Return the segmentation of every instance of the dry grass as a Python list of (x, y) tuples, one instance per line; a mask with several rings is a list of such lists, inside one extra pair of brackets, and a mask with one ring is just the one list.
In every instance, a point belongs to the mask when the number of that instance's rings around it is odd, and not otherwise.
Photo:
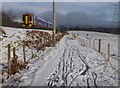
[[(27, 33), (27, 40), (21, 41), (23, 40), (20, 40), (13, 43), (15, 43), (19, 46), (23, 46), (24, 43), (25, 45), (25, 46), (30, 48), (30, 50), (32, 46), (34, 48), (38, 51), (41, 51), (39, 50), (44, 51), (45, 49), (45, 47), (51, 47), (53, 44), (52, 39), (52, 35), (48, 34), (50, 33), (40, 31), (36, 31), (32, 30), (33, 31), (27, 31), (26, 35)], [(26, 68), (26, 69), (30, 67), (27, 67), (27, 65), (31, 60), (32, 59), (36, 58), (38, 56), (36, 54), (32, 54), (32, 58), (31, 56), (28, 61), (25, 63), (20, 63), (18, 60), (18, 58), (16, 54), (16, 59), (13, 59), (11, 63), (12, 72), (13, 76), (15, 73), (19, 73), (19, 71), (25, 68)], [(63, 36), (62, 36), (58, 34), (56, 37), (56, 39), (55, 43), (59, 42), (60, 40)], [(2, 81), (4, 82), (5, 79), (3, 77)]]
[[(3, 31), (3, 30), (0, 26), (0, 36), (5, 35), (6, 35), (5, 31)], [(3, 41), (3, 38), (0, 38), (0, 41)]]
[(3, 30), (0, 26), (0, 35), (5, 34), (6, 34), (4, 30), (3, 32)]

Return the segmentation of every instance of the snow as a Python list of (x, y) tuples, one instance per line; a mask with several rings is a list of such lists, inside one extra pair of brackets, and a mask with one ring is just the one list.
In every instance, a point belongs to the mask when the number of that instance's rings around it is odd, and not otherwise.
[[(56, 45), (55, 47), (46, 47), (45, 51), (35, 52), (37, 56), (37, 57), (33, 59), (28, 63), (27, 68), (14, 75), (11, 76), (3, 85), (23, 86), (96, 86), (94, 87), (101, 86), (118, 86), (118, 81), (120, 81), (118, 66), (118, 60), (120, 59), (118, 55), (118, 35), (109, 34), (105, 33), (93, 32), (76, 31), (72, 31), (68, 33), (70, 34), (69, 35), (65, 35)], [(19, 35), (22, 40), (25, 36), (25, 30), (24, 29), (19, 33), (15, 31), (7, 34), (13, 35), (14, 33), (14, 39)], [(81, 38), (91, 42), (91, 47), (86, 47), (82, 45), (81, 44), (79, 39)], [(110, 56), (110, 65), (107, 61), (107, 44), (110, 43), (111, 47)], [(98, 53), (97, 49), (98, 45), (98, 39), (101, 39), (102, 43), (101, 53)], [(13, 41), (14, 40), (9, 39), (6, 39), (4, 44), (6, 44), (11, 41)], [(72, 39), (68, 36), (73, 36), (73, 34), (77, 36), (77, 38)], [(92, 45), (94, 38), (95, 40), (95, 48), (96, 50), (93, 49), (93, 43)], [(9, 28), (4, 28), (7, 33)], [(6, 60), (1, 60), (2, 62), (6, 62)], [(28, 52), (28, 55), (30, 55), (30, 52)], [(3, 58), (6, 54), (5, 52)]]
[[(2, 30), (7, 34), (2, 35), (4, 34), (0, 34), (0, 40), (1, 38), (0, 43), (1, 48), (0, 51), (0, 56), (1, 54), (0, 61), (0, 66), (1, 64), (0, 68), (0, 72), (3, 70), (7, 71), (7, 45), (10, 44), (11, 46), (11, 58), (13, 58), (13, 54), (12, 50), (13, 52), (13, 47), (17, 48), (16, 49), (16, 54), (18, 57), (18, 61), (21, 63), (23, 63), (24, 59), (23, 58), (23, 50), (22, 41), (25, 40), (30, 40), (30, 36), (29, 38), (26, 34), (27, 34), (27, 31), (31, 31), (35, 29), (30, 29), (14, 28), (6, 27), (0, 27), (0, 28), (4, 29)], [(29, 48), (30, 47), (26, 47), (26, 56), (27, 60), (32, 57), (32, 52), (35, 53), (37, 52), (37, 50), (31, 47)], [(53, 31), (41, 30), (42, 29), (38, 30), (37, 28), (37, 31), (47, 32), (47, 33), (51, 34), (52, 32)], [(6, 79), (7, 76), (5, 72), (2, 77)]]
[[(12, 44), (10, 45), (18, 48), (15, 49), (18, 49), (22, 46), (18, 44), (20, 43), (20, 42), (27, 39), (26, 36), (26, 32), (27, 30), (31, 31), (35, 29), (29, 29), (15, 28), (2, 27), (5, 32), (7, 35), (5, 36), (8, 36), (2, 39), (4, 40), (0, 41), (0, 45), (3, 46), (1, 48), (1, 52), (0, 52), (2, 56), (1, 58), (0, 56), (0, 62), (2, 63), (7, 62), (7, 55), (6, 57), (7, 53), (7, 48), (6, 48), (8, 44)], [(53, 31), (40, 30), (36, 29), (39, 31), (47, 32), (51, 34), (52, 32)], [(21, 53), (21, 50), (18, 50), (18, 55), (20, 55), (19, 52)], [(3, 35), (0, 36), (1, 38), (2, 36)]]

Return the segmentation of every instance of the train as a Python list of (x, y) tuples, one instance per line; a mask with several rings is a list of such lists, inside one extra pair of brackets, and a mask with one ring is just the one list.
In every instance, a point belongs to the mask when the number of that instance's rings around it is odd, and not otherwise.
[[(52, 30), (53, 28), (53, 24), (52, 23), (45, 20), (41, 18), (34, 15), (35, 14), (28, 13), (24, 13), (22, 16), (22, 27), (27, 28), (35, 28), (39, 29), (37, 28), (42, 29), (47, 29)], [(60, 27), (56, 26), (57, 29)]]

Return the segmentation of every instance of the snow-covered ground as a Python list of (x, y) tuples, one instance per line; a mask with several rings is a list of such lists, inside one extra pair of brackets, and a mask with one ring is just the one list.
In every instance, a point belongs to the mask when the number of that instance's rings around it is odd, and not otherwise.
[[(107, 59), (108, 53), (108, 42), (110, 45), (110, 56), (111, 64), (115, 66), (113, 67), (117, 67), (115, 68), (118, 69), (118, 61), (120, 61), (120, 56), (118, 54), (118, 37), (119, 35), (110, 34), (106, 33), (93, 32), (89, 32), (85, 31), (84, 33), (84, 31), (78, 32), (73, 31), (68, 33), (73, 34), (79, 35), (77, 37), (81, 38), (85, 40), (87, 40), (87, 46), (91, 49), (96, 48), (94, 50), (98, 51), (99, 39), (101, 39), (101, 48), (100, 52), (104, 57), (105, 58)], [(89, 47), (89, 43), (90, 41), (90, 45)]]
[[(37, 57), (36, 58), (31, 60), (29, 64), (28, 62), (28, 68), (21, 71), (21, 72), (11, 76), (4, 84), (4, 85), (23, 86), (96, 86), (94, 87), (101, 86), (118, 86), (118, 81), (120, 81), (120, 78), (118, 74), (120, 73), (118, 69), (118, 60), (120, 59), (118, 55), (118, 35), (109, 34), (105, 33), (89, 32), (84, 32), (79, 31), (75, 32), (69, 32), (69, 35), (65, 35), (60, 41), (61, 42), (57, 43), (55, 47), (49, 47), (45, 49), (45, 51), (35, 53), (37, 54)], [(87, 40), (91, 40), (91, 44), (92, 42), (92, 40), (96, 39), (96, 45), (95, 48), (97, 49), (98, 42), (97, 40), (100, 39), (102, 40), (102, 44), (101, 53), (98, 53), (95, 49), (94, 51), (91, 45), (91, 48), (90, 48), (82, 46), (77, 38), (73, 39), (75, 40), (69, 38), (70, 35), (71, 37), (74, 33), (78, 38), (83, 38)], [(107, 43), (110, 43), (111, 47), (110, 65), (107, 61)], [(10, 32), (13, 33), (15, 32)]]
[[(19, 63), (23, 63), (24, 59), (23, 58), (23, 40), (26, 40), (24, 41), (29, 40), (33, 41), (35, 40), (39, 40), (40, 38), (43, 39), (42, 35), (40, 35), (39, 39), (33, 38), (35, 39), (31, 39), (31, 36), (29, 36), (26, 34), (34, 35), (36, 35), (31, 33), (31, 34), (30, 33), (30, 32), (35, 31), (43, 32), (44, 35), (46, 33), (51, 34), (52, 32), (53, 31), (41, 30), (35, 29), (37, 30), (32, 29), (28, 29), (16, 28), (4, 27), (0, 27), (1, 28), (0, 33), (0, 47), (1, 45), (0, 50), (0, 57), (1, 55), (0, 60), (0, 72), (3, 71), (6, 73), (7, 71), (7, 55), (8, 51), (7, 46), (9, 43), (11, 47), (11, 61), (13, 57), (13, 53), (12, 50), (13, 52), (13, 47), (15, 47), (16, 51), (16, 56), (17, 54)], [(26, 49), (26, 58), (27, 62), (32, 56), (32, 52), (34, 54), (38, 54), (35, 52), (38, 52), (36, 49), (31, 46), (29, 47), (24, 48)], [(3, 74), (3, 79), (6, 79), (7, 75), (8, 74)], [(4, 33), (2, 32), (3, 30), (4, 32)], [(38, 36), (37, 34), (36, 36)]]
[[(4, 32), (5, 30), (6, 36), (7, 37), (3, 37), (1, 34), (0, 37), (4, 39), (1, 41), (0, 42), (1, 47), (2, 45), (0, 53), (2, 56), (1, 58), (0, 56), (0, 63), (4, 63), (5, 62), (6, 64), (7, 60), (7, 48), (6, 48), (8, 44), (11, 44), (12, 47), (16, 47), (16, 49), (20, 49), (20, 50), (17, 50), (20, 52), (16, 52), (19, 53), (23, 53), (20, 51), (21, 49), (22, 50), (20, 44), (18, 44), (22, 41), (27, 39), (26, 31), (28, 30), (31, 31), (35, 29), (28, 29), (14, 28), (3, 27)], [(39, 31), (47, 32), (51, 34), (53, 32), (51, 31), (40, 30), (36, 29)], [(12, 56), (12, 51), (11, 54)], [(21, 54), (17, 54), (19, 55)]]

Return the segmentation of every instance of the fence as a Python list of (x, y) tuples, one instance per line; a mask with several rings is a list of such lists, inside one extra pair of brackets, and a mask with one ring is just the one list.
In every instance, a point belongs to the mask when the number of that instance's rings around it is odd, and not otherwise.
[[(26, 56), (26, 47), (30, 47), (31, 45), (31, 43), (35, 43), (34, 46), (31, 46), (39, 50), (44, 50), (46, 46), (47, 47), (52, 46), (53, 45), (52, 36), (53, 35), (49, 36), (46, 36), (42, 38), (44, 39), (39, 39), (39, 41), (34, 41), (32, 42), (27, 40), (23, 40), (22, 42), (23, 46), (22, 44), (23, 48), (22, 46), (23, 50), (23, 56), (22, 54), (24, 61), (23, 63), (19, 63), (18, 58), (18, 56), (16, 54), (17, 50), (16, 49), (13, 45), (8, 44), (8, 76), (10, 76), (14, 74), (19, 72), (21, 70), (25, 68), (26, 68), (27, 65), (31, 59), (35, 58), (35, 53), (33, 53), (32, 49), (31, 51), (32, 55), (27, 61)], [(57, 34), (56, 36), (55, 43), (57, 43), (63, 36), (64, 35)], [(13, 59), (11, 59), (11, 48), (13, 51)]]
[[(85, 47), (90, 48), (97, 51), (98, 52), (102, 54), (101, 51), (101, 46), (102, 40), (100, 38), (99, 40), (95, 39), (93, 40), (81, 38), (77, 37), (78, 40), (81, 45)], [(108, 46), (106, 46), (108, 54), (107, 52), (107, 60), (109, 64), (110, 62), (110, 44), (108, 42)], [(96, 48), (96, 40), (97, 41), (98, 41), (97, 45), (98, 44)], [(97, 49), (97, 47), (98, 47), (98, 48)]]

